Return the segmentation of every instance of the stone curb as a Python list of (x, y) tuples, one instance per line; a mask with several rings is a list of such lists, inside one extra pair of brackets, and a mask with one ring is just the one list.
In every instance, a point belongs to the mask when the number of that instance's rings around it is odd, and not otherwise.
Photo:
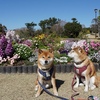
[[(33, 66), (6, 66), (4, 67), (5, 66), (0, 66), (0, 73), (37, 73), (37, 65)], [(56, 72), (59, 73), (68, 73), (73, 72), (74, 65), (70, 63), (66, 64), (63, 64), (55, 65), (56, 69)], [(100, 63), (94, 63), (96, 71), (100, 71)]]

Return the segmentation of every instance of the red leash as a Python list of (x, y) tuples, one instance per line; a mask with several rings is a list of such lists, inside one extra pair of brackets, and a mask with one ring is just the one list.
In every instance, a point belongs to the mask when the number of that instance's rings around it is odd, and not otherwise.
[(74, 97), (80, 94), (75, 90), (74, 91), (75, 79), (76, 76), (74, 75), (72, 82), (72, 90), (76, 93), (72, 94), (71, 99), (72, 100), (74, 100)]

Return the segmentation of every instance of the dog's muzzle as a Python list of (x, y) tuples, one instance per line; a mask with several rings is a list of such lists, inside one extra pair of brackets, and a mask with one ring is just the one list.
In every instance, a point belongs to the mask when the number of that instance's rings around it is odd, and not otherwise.
[(45, 60), (45, 64), (48, 64), (48, 62), (49, 61)]

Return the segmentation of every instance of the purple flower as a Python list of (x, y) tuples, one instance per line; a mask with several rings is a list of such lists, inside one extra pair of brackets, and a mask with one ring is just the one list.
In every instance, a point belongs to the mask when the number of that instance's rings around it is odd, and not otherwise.
[(12, 43), (10, 42), (7, 44), (7, 48), (6, 46), (5, 52), (6, 56), (8, 56), (12, 57), (13, 56), (14, 50), (12, 46)]
[(5, 49), (7, 45), (7, 40), (4, 35), (3, 35), (0, 40), (0, 46), (2, 50), (6, 50)]
[(30, 47), (32, 46), (32, 41), (30, 40), (26, 40), (21, 43), (24, 44), (25, 44)]
[(0, 57), (4, 58), (5, 56), (5, 54), (0, 45)]

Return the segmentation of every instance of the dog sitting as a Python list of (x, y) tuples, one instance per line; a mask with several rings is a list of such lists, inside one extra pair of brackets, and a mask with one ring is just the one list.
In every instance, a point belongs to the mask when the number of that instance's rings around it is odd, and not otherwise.
[(92, 90), (96, 88), (97, 86), (98, 88), (98, 79), (94, 65), (90, 59), (88, 57), (84, 49), (80, 47), (74, 47), (68, 54), (69, 57), (73, 58), (74, 62), (74, 67), (75, 65), (74, 69), (76, 77), (76, 85), (75, 83), (74, 88), (77, 88), (79, 85), (79, 80), (80, 78), (83, 83), (84, 83), (85, 87), (84, 91), (87, 92), (88, 92), (89, 87), (91, 90)]
[(51, 49), (47, 50), (43, 50), (39, 49), (38, 52), (38, 70), (37, 68), (38, 77), (37, 77), (35, 89), (37, 92), (35, 96), (36, 97), (38, 97), (41, 93), (42, 89), (38, 82), (38, 81), (47, 88), (51, 87), (52, 85), (53, 87), (53, 91), (55, 95), (59, 95), (58, 94), (56, 86), (55, 73), (55, 68), (53, 64), (54, 58), (53, 50)]

